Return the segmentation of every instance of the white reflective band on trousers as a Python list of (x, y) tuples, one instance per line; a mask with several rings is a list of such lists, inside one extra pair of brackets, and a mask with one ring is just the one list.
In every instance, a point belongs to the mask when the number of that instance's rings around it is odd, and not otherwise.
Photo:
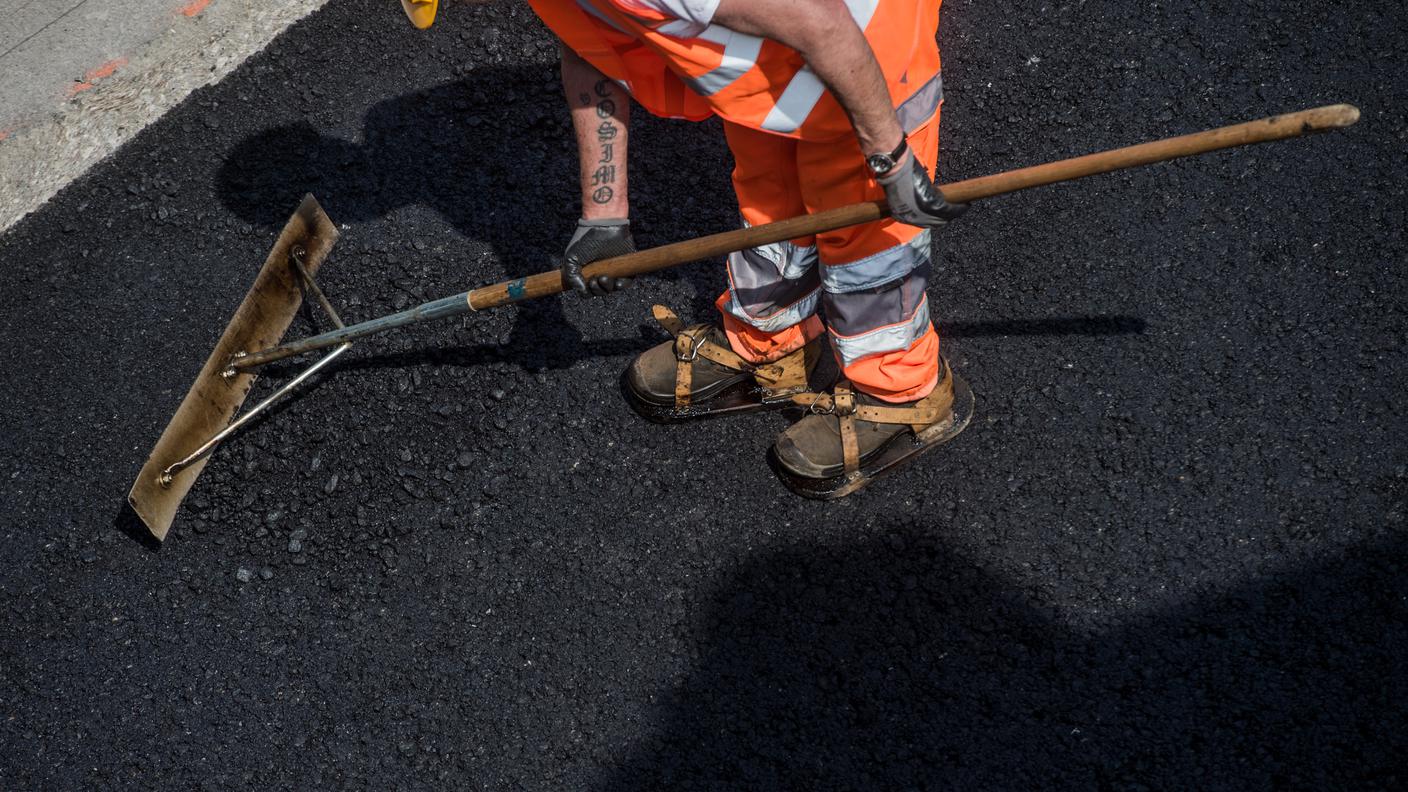
[(729, 299), (724, 303), (724, 310), (736, 318), (766, 333), (776, 333), (798, 324), (815, 313), (822, 290), (816, 288), (792, 305), (786, 306), (767, 316), (752, 316), (742, 309), (731, 290)]
[(898, 279), (929, 260), (931, 241), (930, 230), (924, 229), (909, 242), (887, 249), (868, 257), (843, 264), (830, 264), (822, 266), (822, 283), (827, 292), (837, 294), (859, 291), (874, 288)]
[(925, 229), (908, 243), (898, 245), (866, 258), (840, 265), (823, 265), (821, 269), (827, 325), (836, 351), (844, 366), (848, 366), (864, 357), (907, 349), (928, 330), (929, 317), (925, 292), (930, 260), (930, 233)]
[(907, 349), (928, 330), (930, 319), (927, 297), (925, 295), (911, 317), (901, 322), (852, 336), (842, 336), (831, 327), (831, 340), (843, 366), (849, 366), (863, 358), (878, 354)]
[(728, 295), (722, 310), (765, 333), (778, 333), (803, 321), (817, 309), (819, 302), (825, 305), (827, 325), (842, 364), (848, 366), (867, 356), (907, 349), (928, 330), (929, 316), (925, 291), (930, 253), (930, 233), (924, 230), (912, 240), (863, 259), (839, 265), (819, 264), (816, 248), (796, 246), (787, 241), (734, 253), (728, 258)]
[(723, 309), (742, 321), (768, 333), (779, 332), (800, 322), (815, 312), (821, 290), (816, 273), (817, 253), (815, 246), (799, 246), (786, 241), (732, 253), (727, 261), (728, 297)]

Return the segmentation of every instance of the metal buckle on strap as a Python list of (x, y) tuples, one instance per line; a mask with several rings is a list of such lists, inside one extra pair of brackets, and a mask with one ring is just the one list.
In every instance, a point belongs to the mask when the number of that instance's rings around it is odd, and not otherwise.
[(813, 398), (810, 404), (806, 408), (810, 413), (820, 415), (829, 415), (835, 413), (835, 407), (834, 400), (830, 400), (827, 407), (824, 409), (818, 407), (819, 402), (827, 395), (822, 393), (812, 393)]
[[(701, 341), (699, 337), (701, 330), (696, 328), (693, 333), (687, 331), (683, 331), (677, 336), (676, 353), (677, 360), (681, 362), (692, 362), (699, 357), (700, 346), (707, 341)], [(681, 344), (680, 339), (688, 339), (687, 347), (687, 351), (682, 354), (679, 349)], [(702, 332), (707, 332), (707, 328), (704, 328)]]

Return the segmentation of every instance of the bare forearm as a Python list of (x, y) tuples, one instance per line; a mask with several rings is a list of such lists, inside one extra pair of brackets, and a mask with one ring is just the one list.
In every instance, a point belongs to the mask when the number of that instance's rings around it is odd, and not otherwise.
[(562, 52), (562, 79), (573, 122), (579, 154), (582, 218), (624, 218), (629, 216), (626, 157), (630, 100), (626, 92), (596, 69), (564, 46)]
[(773, 39), (795, 49), (831, 92), (849, 116), (864, 154), (888, 153), (898, 146), (903, 134), (892, 105), (884, 76), (864, 35), (841, 0), (721, 0), (713, 21), (736, 31)]

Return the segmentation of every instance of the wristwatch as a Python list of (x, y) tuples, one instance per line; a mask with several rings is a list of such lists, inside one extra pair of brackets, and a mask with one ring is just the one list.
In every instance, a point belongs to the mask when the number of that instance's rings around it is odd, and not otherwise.
[(873, 154), (866, 158), (866, 163), (875, 177), (882, 177), (889, 173), (904, 156), (908, 148), (906, 140), (903, 136), (898, 146), (893, 152), (887, 154), (883, 153)]

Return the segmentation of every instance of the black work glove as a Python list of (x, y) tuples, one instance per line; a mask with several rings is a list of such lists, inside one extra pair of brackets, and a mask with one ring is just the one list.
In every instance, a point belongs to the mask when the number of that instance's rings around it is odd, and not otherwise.
[(592, 262), (636, 252), (628, 218), (614, 218), (590, 220), (583, 218), (578, 221), (577, 227), (567, 246), (561, 271), (565, 283), (575, 291), (596, 296), (602, 296), (626, 287), (631, 283), (631, 278), (612, 278), (605, 276), (594, 277), (588, 282), (582, 277), (582, 268)]
[(892, 171), (878, 179), (884, 190), (893, 218), (911, 225), (926, 227), (939, 227), (967, 212), (968, 204), (951, 204), (946, 201), (941, 191), (932, 181), (925, 167), (911, 151), (906, 151), (904, 160), (896, 164)]

